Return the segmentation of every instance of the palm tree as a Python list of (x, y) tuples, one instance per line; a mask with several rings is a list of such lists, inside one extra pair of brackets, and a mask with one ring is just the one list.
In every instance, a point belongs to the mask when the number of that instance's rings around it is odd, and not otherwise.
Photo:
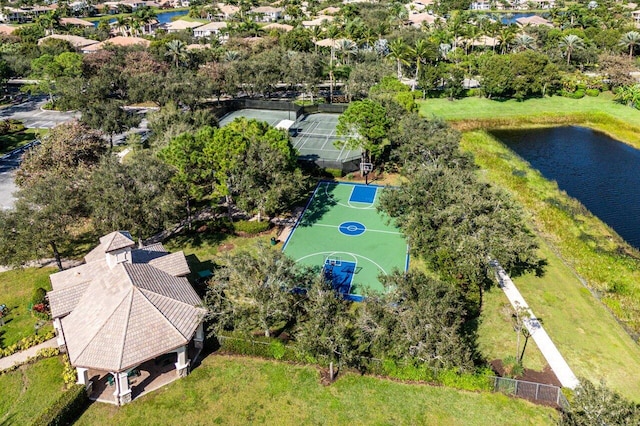
[(167, 47), (167, 51), (164, 56), (170, 56), (177, 69), (181, 62), (186, 62), (187, 58), (188, 58), (187, 53), (186, 44), (180, 40), (176, 39), (168, 42), (164, 45)]
[(322, 37), (323, 29), (319, 26), (315, 26), (310, 29), (310, 34), (315, 47), (315, 52), (316, 54), (318, 50), (318, 46), (317, 44), (318, 40)]
[(636, 31), (629, 31), (622, 36), (618, 44), (629, 49), (629, 57), (632, 58), (634, 53), (635, 47), (640, 45), (640, 33)]
[(510, 25), (500, 29), (497, 37), (501, 50), (501, 54), (505, 54), (508, 49), (509, 45), (513, 42), (517, 31), (515, 26)]
[(584, 49), (584, 44), (583, 40), (579, 37), (573, 34), (570, 34), (563, 37), (559, 43), (559, 47), (564, 50), (567, 57), (567, 65), (571, 64), (570, 63), (571, 55), (575, 50), (579, 50)]
[(533, 50), (535, 47), (535, 39), (527, 34), (520, 34), (513, 38), (514, 49), (512, 49), (516, 52), (520, 52), (526, 50)]
[(399, 80), (402, 78), (402, 65), (408, 65), (410, 61), (408, 61), (410, 50), (401, 36), (391, 42), (389, 45), (389, 52), (386, 57), (396, 61), (397, 67), (397, 76)]
[(128, 23), (128, 19), (122, 16), (120, 16), (116, 18), (116, 26), (123, 36), (127, 37)]
[(234, 50), (230, 50), (226, 52), (225, 51), (224, 60), (226, 62), (231, 62), (239, 60), (241, 56), (239, 52)]
[(420, 71), (422, 67), (423, 62), (430, 58), (434, 56), (434, 50), (433, 45), (424, 39), (420, 39), (415, 44), (414, 48), (410, 49), (410, 53), (412, 57), (415, 62), (416, 71), (415, 72), (414, 80), (412, 84), (412, 91), (415, 91), (416, 86), (420, 75)]
[(343, 65), (349, 63), (348, 59), (350, 55), (354, 55), (357, 53), (358, 49), (357, 45), (354, 41), (346, 39), (340, 39), (336, 44), (336, 50), (341, 53), (341, 56)]

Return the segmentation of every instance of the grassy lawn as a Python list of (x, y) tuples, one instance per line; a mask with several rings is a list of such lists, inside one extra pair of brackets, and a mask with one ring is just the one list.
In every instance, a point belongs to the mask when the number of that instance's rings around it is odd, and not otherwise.
[(38, 136), (38, 129), (25, 129), (24, 131), (8, 134), (0, 136), (0, 155), (7, 153), (32, 141)]
[[(9, 313), (5, 320), (5, 325), (0, 328), (0, 347), (7, 347), (23, 338), (34, 334), (34, 326), (38, 320), (28, 310), (34, 289), (41, 287), (47, 290), (51, 290), (49, 275), (58, 270), (54, 268), (27, 268), (8, 271), (0, 273), (0, 304), (4, 304), (9, 308)], [(47, 325), (42, 332), (52, 329), (51, 325)]]
[(0, 425), (24, 425), (29, 424), (45, 409), (63, 393), (64, 383), (62, 377), (63, 365), (59, 357), (55, 357), (42, 360), (32, 364), (23, 366), (16, 370), (0, 376)]
[[(501, 289), (495, 286), (484, 294), (482, 311), (478, 328), (478, 348), (487, 361), (491, 361), (495, 359), (503, 359), (508, 356), (516, 356), (517, 336), (513, 328), (513, 323), (511, 316), (514, 311), (509, 301)], [(532, 340), (527, 345), (523, 359), (523, 367), (542, 372), (547, 363), (542, 354)], [(521, 339), (521, 349), (523, 340)]]
[(315, 368), (247, 358), (210, 355), (189, 377), (177, 381), (126, 406), (119, 408), (105, 404), (93, 404), (75, 424), (80, 425), (115, 424), (124, 425), (155, 424), (268, 424), (289, 425), (312, 424), (422, 424), (455, 425), (532, 425), (555, 424), (558, 417), (554, 410), (534, 405), (522, 400), (515, 400), (499, 394), (464, 392), (441, 387), (405, 384), (347, 373), (330, 386), (326, 387), (320, 384), (319, 372)]
[[(546, 275), (541, 278), (527, 276), (515, 279), (516, 284), (535, 313), (541, 317), (548, 332), (575, 372), (595, 381), (605, 378), (608, 385), (628, 397), (640, 402), (640, 381), (629, 380), (628, 372), (640, 368), (640, 353), (638, 347), (602, 304), (584, 287), (573, 271), (585, 279), (588, 285), (600, 292), (603, 302), (632, 328), (638, 329), (640, 263), (621, 253), (634, 251), (604, 224), (588, 212), (577, 202), (558, 189), (556, 184), (548, 181), (504, 146), (484, 132), (468, 132), (463, 135), (463, 147), (474, 153), (486, 179), (510, 191), (513, 197), (525, 207), (531, 224), (543, 241), (541, 247), (543, 256), (549, 261)], [(618, 293), (608, 292), (613, 288), (620, 289)], [(489, 333), (502, 333), (493, 329)]]
[(596, 97), (585, 97), (577, 100), (558, 96), (532, 99), (524, 101), (509, 100), (505, 101), (497, 101), (484, 98), (474, 97), (451, 101), (444, 99), (428, 99), (420, 102), (420, 113), (427, 117), (434, 115), (450, 120), (507, 118), (527, 116), (544, 116), (550, 120), (556, 115), (583, 113), (606, 113), (621, 120), (638, 125), (640, 121), (640, 111), (614, 102), (611, 93), (603, 93)]

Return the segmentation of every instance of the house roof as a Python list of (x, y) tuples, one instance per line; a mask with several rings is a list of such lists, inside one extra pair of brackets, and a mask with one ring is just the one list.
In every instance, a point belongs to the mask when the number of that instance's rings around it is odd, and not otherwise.
[(88, 46), (98, 44), (98, 41), (85, 38), (79, 36), (58, 34), (54, 34), (42, 38), (38, 40), (38, 44), (42, 44), (45, 40), (52, 39), (58, 39), (67, 41), (76, 48), (84, 48)]
[(200, 31), (218, 31), (227, 27), (227, 23), (225, 22), (211, 22), (197, 27), (195, 30)]
[(312, 20), (310, 20), (302, 21), (302, 25), (305, 27), (311, 27), (320, 26), (322, 25), (324, 21), (330, 22), (334, 20), (334, 17), (329, 15), (320, 15), (322, 16), (318, 16)]
[(408, 20), (412, 25), (418, 27), (424, 22), (430, 25), (434, 23), (439, 20), (444, 21), (444, 19), (425, 12), (426, 13), (420, 13), (409, 15)]
[(287, 32), (292, 31), (294, 27), (290, 25), (286, 24), (273, 23), (266, 25), (262, 28), (268, 30), (272, 30), (272, 29), (285, 31)]
[(12, 26), (4, 24), (0, 24), (0, 33), (8, 35), (13, 33), (17, 28), (17, 27)]
[(171, 30), (176, 31), (188, 29), (203, 26), (203, 22), (195, 22), (183, 20), (177, 20), (166, 24), (166, 26), (167, 30)]
[(263, 14), (276, 13), (283, 12), (283, 8), (279, 7), (265, 6), (261, 6), (255, 8), (250, 11), (253, 13), (259, 13)]
[(70, 18), (61, 18), (59, 22), (63, 25), (83, 26), (86, 27), (93, 27), (94, 25), (93, 23), (82, 19), (72, 17)]
[(129, 46), (140, 45), (146, 47), (150, 46), (150, 41), (143, 38), (137, 37), (129, 37), (117, 36), (108, 39), (102, 42), (87, 47), (82, 50), (85, 52), (91, 52), (104, 49), (106, 45), (110, 44), (116, 46)]
[[(70, 360), (74, 366), (117, 372), (125, 370), (188, 343), (205, 314), (205, 309), (200, 306), (202, 302), (185, 277), (189, 269), (183, 252), (168, 254), (160, 244), (134, 249), (127, 245), (123, 248), (131, 250), (130, 261), (109, 266), (106, 256), (111, 256), (109, 249), (123, 237), (122, 244), (126, 244), (126, 232), (116, 232), (101, 238), (101, 244), (84, 258), (91, 260), (83, 265), (50, 275), (53, 289), (48, 295), (53, 318), (60, 318)], [(96, 254), (102, 251), (101, 260)]]
[(553, 27), (553, 24), (549, 21), (539, 16), (535, 15), (532, 15), (534, 16), (517, 18), (516, 23), (522, 26), (529, 25), (534, 26), (538, 26), (542, 25), (546, 26)]
[(100, 238), (100, 243), (105, 253), (111, 252), (125, 248), (129, 248), (135, 246), (135, 243), (129, 232), (123, 231), (116, 231), (111, 233)]

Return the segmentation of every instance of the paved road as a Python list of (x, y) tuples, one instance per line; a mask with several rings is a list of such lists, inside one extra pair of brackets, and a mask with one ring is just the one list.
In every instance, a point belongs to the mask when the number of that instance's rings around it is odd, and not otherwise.
[(551, 368), (563, 387), (567, 387), (573, 389), (579, 384), (579, 381), (537, 318), (533, 313), (511, 279), (499, 265), (495, 265), (500, 286), (510, 301), (515, 310), (519, 307), (525, 308), (529, 312), (530, 318), (524, 321), (526, 327)]
[(46, 111), (40, 109), (46, 102), (46, 97), (40, 96), (33, 96), (23, 103), (10, 106), (0, 109), (0, 119), (4, 119), (11, 118), (21, 120), (27, 128), (51, 128), (61, 123), (80, 117), (79, 113), (75, 112), (68, 112)]
[[(21, 120), (27, 128), (51, 128), (59, 124), (70, 120), (79, 117), (79, 113), (73, 113), (49, 111), (42, 111), (41, 108), (46, 101), (46, 97), (40, 96), (35, 96), (20, 104), (10, 106), (0, 109), (0, 120), (9, 118)], [(14, 173), (19, 165), (21, 153), (18, 153), (6, 159), (0, 159), (0, 209), (7, 209), (12, 208), (15, 200), (12, 194), (17, 190), (14, 180)]]

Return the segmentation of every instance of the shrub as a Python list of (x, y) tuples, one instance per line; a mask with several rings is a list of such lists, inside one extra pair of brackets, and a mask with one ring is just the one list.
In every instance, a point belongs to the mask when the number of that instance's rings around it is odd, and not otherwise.
[(586, 89), (585, 94), (586, 92), (586, 95), (591, 97), (595, 97), (599, 96), (600, 92), (600, 90), (596, 89)]
[(573, 92), (572, 92), (564, 90), (561, 91), (561, 96), (574, 99), (580, 99), (584, 97), (585, 95), (585, 90), (581, 88), (580, 88)]
[(281, 342), (277, 340), (275, 340), (271, 342), (269, 346), (269, 350), (271, 357), (277, 360), (281, 360), (285, 355), (286, 351), (286, 349), (285, 345)]
[(524, 369), (520, 362), (513, 356), (506, 356), (503, 361), (504, 373), (506, 377), (514, 378), (523, 374), (524, 373)]
[(258, 234), (268, 230), (271, 224), (267, 221), (257, 222), (259, 221), (238, 221), (233, 224), (235, 232), (240, 232), (252, 235)]
[(53, 426), (71, 424), (78, 418), (89, 402), (84, 385), (75, 385), (64, 393), (50, 406), (38, 416), (32, 424), (35, 426)]
[(10, 132), (10, 125), (8, 121), (7, 120), (4, 120), (0, 121), (0, 135), (4, 135)]
[(8, 356), (20, 351), (27, 349), (41, 343), (54, 337), (55, 337), (55, 332), (52, 330), (44, 334), (38, 335), (32, 335), (24, 338), (12, 345), (0, 350), (0, 358)]
[(324, 169), (327, 174), (332, 176), (333, 177), (338, 178), (343, 176), (343, 173), (341, 169), (327, 168), (325, 169)]
[(455, 370), (451, 369), (440, 372), (437, 378), (439, 382), (445, 386), (460, 389), (472, 391), (485, 390), (485, 391), (492, 390), (492, 387), (490, 378), (493, 374), (492, 369), (484, 368), (475, 373), (459, 373)]
[(41, 287), (40, 287), (36, 289), (35, 289), (32, 295), (31, 302), (32, 305), (40, 305), (40, 304), (44, 305), (46, 302), (46, 293), (47, 293), (45, 289)]

